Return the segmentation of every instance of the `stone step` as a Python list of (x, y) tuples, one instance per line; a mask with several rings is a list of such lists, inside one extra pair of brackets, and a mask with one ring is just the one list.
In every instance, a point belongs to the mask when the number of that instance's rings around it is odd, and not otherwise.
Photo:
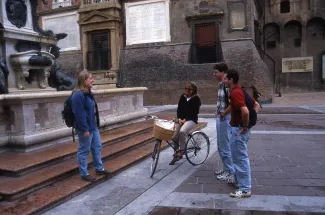
[[(78, 147), (78, 140), (75, 142), (69, 142), (65, 143), (52, 147), (37, 151), (26, 153), (12, 152), (8, 152), (1, 154), (0, 159), (0, 175), (3, 175), (16, 177), (20, 176), (61, 161), (64, 159), (68, 159), (76, 154)], [(132, 124), (122, 127), (102, 132), (101, 137), (103, 144), (111, 144), (120, 141), (129, 137), (136, 134), (149, 130), (153, 127), (153, 120), (147, 120), (142, 122)]]
[[(76, 174), (66, 179), (53, 184), (51, 186), (45, 187), (30, 194), (20, 199), (10, 202), (0, 202), (0, 215), (18, 215), (39, 214), (64, 202), (92, 187), (102, 182), (106, 179), (121, 171), (127, 167), (145, 158), (152, 153), (154, 143), (154, 139), (152, 141), (145, 144), (140, 147), (130, 151), (126, 153), (122, 156), (116, 157), (111, 160), (104, 162), (104, 167), (114, 174), (106, 178), (103, 176), (96, 176), (97, 181), (92, 183), (80, 180), (79, 174)], [(93, 173), (95, 169), (91, 168), (89, 170), (92, 175), (95, 176)], [(166, 147), (166, 144), (163, 145)], [(149, 172), (148, 175), (149, 178)]]
[[(17, 178), (8, 177), (4, 176), (0, 177), (0, 195), (5, 200), (9, 201), (17, 199), (25, 195), (43, 187), (51, 184), (55, 182), (63, 179), (69, 176), (78, 172), (78, 167), (77, 160), (74, 156), (73, 158), (65, 160), (61, 162), (33, 172), (22, 176)], [(152, 132), (151, 130), (144, 133), (138, 134), (126, 140), (112, 144), (104, 146), (102, 150), (102, 159), (103, 161), (111, 159), (120, 155), (137, 146), (147, 142), (153, 139)], [(88, 164), (92, 164), (92, 159), (90, 155), (88, 159)]]
[[(100, 176), (96, 176), (97, 181), (93, 183), (82, 181), (77, 171), (69, 176), (42, 188), (34, 191), (14, 201), (4, 201), (0, 202), (0, 215), (19, 215), (40, 214), (58, 205), (91, 188), (111, 177), (133, 164), (149, 156), (152, 152), (155, 141), (152, 135), (152, 131), (147, 131), (145, 135), (151, 134), (151, 138), (141, 144), (134, 144), (127, 149), (129, 150), (124, 150), (123, 154), (116, 152), (120, 150), (127, 145), (122, 146), (121, 142), (111, 145), (103, 147), (103, 154), (110, 153), (115, 154), (109, 158), (103, 159), (105, 168), (113, 173), (108, 177)], [(206, 126), (206, 123), (199, 123), (194, 130), (198, 130)], [(129, 141), (133, 143), (137, 141), (136, 137), (129, 137), (125, 142)], [(89, 171), (91, 175), (95, 176), (94, 170), (90, 165)], [(164, 141), (161, 147), (165, 148), (169, 146)], [(137, 137), (141, 137), (146, 136), (138, 133)], [(36, 178), (31, 178), (31, 180), (36, 180)], [(111, 149), (114, 145), (115, 150)], [(4, 183), (8, 185), (12, 183)], [(120, 147), (119, 149), (116, 145)], [(148, 176), (149, 178), (149, 171)]]

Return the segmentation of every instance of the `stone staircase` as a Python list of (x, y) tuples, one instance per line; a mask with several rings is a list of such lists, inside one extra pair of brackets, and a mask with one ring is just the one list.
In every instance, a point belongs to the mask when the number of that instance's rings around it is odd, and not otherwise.
[[(28, 153), (8, 152), (0, 154), (0, 215), (39, 214), (48, 210), (106, 180), (133, 164), (147, 157), (151, 154), (155, 140), (152, 134), (153, 120), (146, 120), (141, 122), (128, 125), (108, 131), (101, 132), (101, 138), (103, 143), (102, 154), (103, 163), (105, 168), (113, 173), (109, 176), (96, 176), (96, 182), (90, 183), (80, 179), (77, 162), (76, 155), (78, 144), (70, 142)], [(91, 156), (89, 156), (89, 171), (92, 176), (95, 176)], [(205, 123), (199, 123), (195, 130), (205, 127)], [(167, 148), (166, 142), (162, 147)], [(167, 115), (159, 117), (167, 117)]]

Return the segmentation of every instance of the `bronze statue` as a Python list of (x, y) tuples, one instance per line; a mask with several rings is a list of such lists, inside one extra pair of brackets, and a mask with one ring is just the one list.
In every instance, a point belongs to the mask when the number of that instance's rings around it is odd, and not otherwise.
[(0, 94), (7, 94), (8, 92), (8, 79), (9, 71), (7, 67), (6, 61), (4, 57), (0, 56)]
[[(73, 90), (76, 84), (76, 80), (74, 78), (70, 77), (63, 72), (61, 70), (61, 66), (55, 61), (50, 71), (50, 75), (48, 79), (49, 86), (57, 89), (57, 91), (60, 91)], [(60, 48), (57, 46), (55, 45), (50, 47), (51, 51), (49, 52), (54, 55), (56, 59), (60, 56)]]

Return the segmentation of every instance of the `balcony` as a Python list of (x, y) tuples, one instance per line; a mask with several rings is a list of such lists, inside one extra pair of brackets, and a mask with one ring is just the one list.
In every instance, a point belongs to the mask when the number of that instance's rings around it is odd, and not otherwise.
[(52, 9), (54, 9), (64, 7), (72, 6), (71, 0), (54, 0), (52, 3)]

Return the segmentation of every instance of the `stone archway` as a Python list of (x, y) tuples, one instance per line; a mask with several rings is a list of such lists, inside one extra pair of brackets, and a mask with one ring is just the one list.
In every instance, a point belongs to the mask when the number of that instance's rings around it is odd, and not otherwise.
[(291, 20), (284, 25), (284, 34), (283, 38), (284, 48), (284, 57), (299, 57), (301, 54), (301, 50), (302, 30), (302, 23), (296, 20)]

